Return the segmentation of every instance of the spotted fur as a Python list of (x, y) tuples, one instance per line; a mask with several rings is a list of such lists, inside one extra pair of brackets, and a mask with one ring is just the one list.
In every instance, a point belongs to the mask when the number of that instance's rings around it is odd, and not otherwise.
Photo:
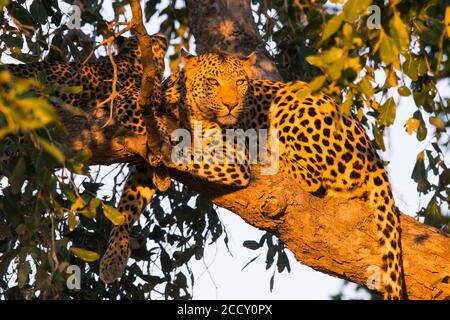
[[(196, 137), (196, 127), (202, 139), (200, 152), (195, 152), (194, 147), (190, 156), (183, 161), (173, 161), (173, 149), (170, 142), (163, 144), (162, 151), (164, 164), (168, 167), (189, 172), (198, 177), (214, 182), (237, 187), (245, 187), (250, 182), (250, 167), (246, 148), (237, 141), (227, 141), (225, 130), (233, 126), (245, 109), (244, 98), (248, 89), (248, 73), (251, 66), (254, 62), (254, 54), (240, 61), (230, 56), (218, 54), (207, 54), (202, 56), (185, 55), (182, 61), (185, 69), (179, 74), (183, 79), (183, 95), (175, 98), (166, 92), (162, 107), (157, 115), (160, 128), (163, 128), (163, 136), (170, 136), (170, 122), (174, 128), (181, 122), (183, 128), (188, 129), (191, 134), (193, 144)], [(175, 79), (171, 77), (165, 83), (165, 89), (170, 90), (171, 82)]]
[[(172, 75), (165, 83), (165, 96), (166, 106), (173, 111), (187, 105), (187, 113), (193, 118), (205, 118), (223, 128), (229, 127), (246, 129), (277, 129), (279, 133), (281, 170), (291, 177), (305, 190), (317, 196), (330, 196), (342, 198), (356, 198), (364, 200), (373, 208), (381, 253), (380, 258), (380, 268), (382, 276), (382, 291), (385, 299), (399, 299), (404, 298), (399, 213), (395, 205), (387, 173), (376, 151), (359, 122), (352, 116), (341, 114), (332, 98), (324, 94), (312, 95), (299, 99), (298, 92), (309, 85), (298, 81), (287, 83), (253, 79), (247, 79), (247, 88), (245, 97), (239, 96), (241, 108), (235, 115), (238, 121), (221, 123), (222, 109), (217, 109), (216, 105), (208, 102), (212, 99), (219, 101), (221, 97), (204, 99), (209, 93), (209, 86), (203, 82), (211, 73), (211, 66), (217, 69), (224, 57), (218, 54), (209, 53), (196, 58), (201, 62), (187, 72), (183, 71)], [(218, 175), (224, 171), (209, 170), (216, 167), (204, 164), (200, 165), (203, 177), (209, 180), (233, 185), (242, 185), (243, 178), (225, 173), (226, 177)], [(224, 86), (221, 94), (226, 95), (230, 89)], [(245, 167), (246, 183), (248, 183), (249, 170)], [(232, 66), (239, 69), (238, 59)], [(191, 78), (204, 80), (195, 82)], [(234, 59), (228, 56), (227, 60)]]
[[(3, 65), (2, 68), (6, 68), (15, 76), (23, 78), (35, 78), (44, 79), (46, 83), (56, 84), (61, 87), (68, 86), (81, 86), (82, 90), (76, 93), (68, 93), (63, 89), (55, 91), (52, 95), (52, 101), (56, 108), (62, 110), (65, 103), (77, 108), (88, 109), (96, 106), (110, 96), (112, 89), (113, 75), (114, 69), (108, 57), (101, 57), (97, 62), (84, 64), (76, 62), (41, 62), (29, 64), (9, 65)], [(108, 248), (100, 263), (100, 277), (106, 282), (111, 282), (121, 276), (126, 266), (130, 255), (129, 240), (129, 232), (132, 226), (152, 197), (157, 188), (167, 188), (170, 181), (163, 168), (151, 168), (146, 165), (132, 165), (119, 202), (119, 211), (124, 215), (125, 223), (120, 226), (114, 226), (111, 232)], [(117, 42), (118, 53), (114, 58), (118, 73), (116, 88), (118, 95), (114, 100), (115, 115), (121, 124), (136, 134), (147, 135), (147, 129), (143, 116), (150, 113), (150, 110), (144, 110), (138, 102), (143, 70), (140, 58), (141, 54), (136, 37), (126, 38), (118, 37)], [(151, 49), (153, 54), (155, 77), (153, 84), (152, 104), (157, 106), (160, 101), (161, 91), (161, 82), (164, 70), (164, 58), (167, 42), (163, 35), (156, 34), (151, 37)], [(11, 146), (12, 140), (8, 138), (5, 142), (3, 151), (0, 156), (0, 160), (6, 163), (16, 154), (11, 152)]]

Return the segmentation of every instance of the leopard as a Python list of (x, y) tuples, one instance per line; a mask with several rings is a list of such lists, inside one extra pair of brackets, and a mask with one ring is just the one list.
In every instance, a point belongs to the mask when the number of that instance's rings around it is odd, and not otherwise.
[[(162, 157), (161, 161), (168, 167), (179, 171), (188, 172), (197, 177), (232, 187), (246, 187), (250, 181), (250, 165), (248, 151), (241, 141), (233, 141), (227, 138), (227, 130), (232, 128), (241, 114), (246, 112), (246, 106), (243, 99), (248, 89), (248, 78), (256, 57), (254, 53), (240, 60), (228, 55), (211, 56), (207, 55), (200, 58), (190, 54), (186, 51), (181, 51), (183, 68), (181, 72), (185, 80), (184, 85), (187, 93), (180, 96), (172, 90), (178, 80), (171, 75), (163, 84), (163, 97), (160, 106), (157, 110), (155, 116), (162, 137), (169, 137), (178, 125), (187, 130), (188, 136), (192, 137), (191, 141), (185, 144), (185, 148), (177, 151), (189, 151), (180, 159), (173, 161), (177, 156), (174, 149), (174, 141), (165, 140), (160, 149)], [(195, 147), (196, 139), (200, 140)], [(198, 72), (199, 68), (205, 72)]]
[[(9, 64), (1, 65), (0, 69), (7, 69), (14, 76), (20, 78), (37, 78), (46, 85), (50, 84), (57, 88), (51, 94), (50, 101), (58, 112), (65, 112), (65, 106), (69, 105), (74, 108), (87, 109), (93, 108), (106, 99), (111, 95), (114, 75), (114, 66), (108, 57), (101, 57), (93, 63), (84, 63), (72, 61), (47, 61), (25, 64)], [(124, 216), (124, 224), (112, 227), (106, 251), (100, 263), (99, 274), (103, 282), (110, 283), (122, 274), (130, 254), (128, 246), (129, 234), (131, 228), (156, 191), (164, 191), (171, 183), (162, 167), (151, 168), (143, 163), (129, 166), (129, 172), (121, 194), (117, 210)], [(136, 135), (147, 135), (148, 131), (145, 116), (152, 112), (139, 105), (139, 98), (142, 82), (143, 67), (140, 59), (141, 55), (141, 50), (136, 36), (128, 37), (119, 36), (115, 40), (117, 54), (113, 57), (117, 70), (117, 79), (116, 88), (118, 95), (113, 99), (114, 113), (120, 124)], [(150, 37), (150, 51), (152, 49), (154, 74), (151, 101), (151, 105), (156, 105), (160, 101), (161, 83), (164, 72), (164, 59), (167, 48), (167, 40), (163, 34), (155, 34)], [(4, 141), (0, 159), (5, 165), (19, 154), (12, 151), (13, 140), (10, 136)], [(24, 134), (18, 133), (18, 143), (24, 144)], [(65, 87), (81, 87), (75, 92), (66, 91)], [(45, 92), (36, 92), (39, 98), (47, 96)]]
[[(201, 168), (197, 162), (202, 162), (198, 158), (193, 165), (191, 161), (197, 155), (193, 153), (186, 163), (171, 161), (171, 150), (167, 143), (167, 138), (162, 145), (158, 144), (159, 139), (165, 139), (182, 118), (184, 122), (183, 127), (192, 131), (196, 121), (202, 121), (201, 134), (205, 136), (201, 150), (208, 148), (213, 155), (220, 147), (222, 141), (225, 145), (225, 149), (233, 151), (233, 155), (227, 155), (230, 159), (225, 163), (226, 157), (222, 153), (222, 165), (214, 167), (224, 172), (218, 172), (218, 178), (214, 179), (209, 176), (209, 180), (232, 186), (239, 186), (248, 184), (250, 176), (248, 163), (245, 157), (245, 149), (240, 147), (241, 153), (235, 151), (238, 147), (225, 141), (215, 139), (216, 134), (224, 131), (218, 123), (206, 117), (195, 118), (183, 113), (183, 109), (169, 108), (163, 97), (164, 87), (160, 91), (154, 90), (151, 98), (154, 118), (158, 137), (149, 138), (149, 150), (161, 151), (163, 159), (153, 152), (149, 155), (152, 159), (148, 163), (132, 167), (130, 171), (130, 179), (126, 184), (119, 205), (119, 212), (124, 216), (126, 221), (123, 225), (114, 227), (112, 231), (108, 248), (100, 263), (100, 278), (107, 283), (111, 283), (122, 277), (132, 252), (130, 246), (129, 231), (134, 223), (138, 220), (144, 209), (150, 202), (156, 190), (162, 190), (155, 182), (159, 179), (149, 179), (150, 175), (162, 175), (161, 180), (165, 178), (167, 173), (160, 168), (174, 168), (180, 171), (187, 171), (201, 177), (210, 172), (208, 166)], [(241, 60), (225, 57), (220, 69), (211, 65), (211, 71), (215, 70), (215, 77), (225, 81), (231, 78), (230, 87), (234, 85), (235, 77), (239, 78), (238, 89), (233, 96), (224, 97), (225, 101), (233, 110), (228, 114), (223, 114), (222, 125), (233, 122), (232, 118), (238, 117), (244, 104), (239, 104), (246, 90), (246, 76), (254, 60), (252, 56)], [(187, 69), (191, 68), (195, 69), (195, 61), (190, 59), (190, 55), (183, 51), (183, 62)], [(200, 79), (193, 79), (192, 88), (198, 87), (196, 81), (203, 81)], [(234, 178), (236, 174), (240, 179), (223, 179), (230, 174)], [(212, 158), (205, 160), (213, 164)]]
[[(219, 132), (227, 128), (243, 129), (274, 130), (278, 133), (280, 170), (291, 178), (304, 190), (318, 197), (333, 197), (345, 199), (359, 199), (367, 203), (374, 211), (374, 221), (380, 250), (381, 292), (384, 298), (395, 300), (407, 298), (404, 282), (401, 241), (400, 213), (395, 204), (387, 172), (382, 161), (364, 128), (355, 116), (341, 112), (337, 103), (331, 96), (322, 92), (302, 96), (300, 92), (311, 91), (308, 83), (300, 81), (285, 82), (251, 78), (248, 61), (254, 62), (255, 56), (244, 61), (220, 52), (208, 52), (197, 56), (186, 53), (182, 59), (184, 68), (172, 74), (163, 84), (164, 97), (158, 114), (165, 128), (161, 129), (166, 137), (174, 134), (166, 128), (168, 123), (192, 126), (192, 119), (199, 120)], [(188, 164), (177, 164), (166, 155), (161, 159), (168, 167), (184, 171), (205, 180), (235, 187), (245, 187), (250, 183), (252, 171), (247, 159), (235, 166), (212, 163), (206, 159)], [(172, 154), (178, 140), (168, 140), (163, 144)], [(249, 153), (241, 152), (239, 156), (246, 157)]]

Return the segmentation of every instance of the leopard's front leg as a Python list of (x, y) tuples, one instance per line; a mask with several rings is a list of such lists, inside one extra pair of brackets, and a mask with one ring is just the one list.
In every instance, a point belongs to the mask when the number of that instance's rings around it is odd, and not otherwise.
[[(244, 187), (248, 185), (250, 181), (251, 171), (248, 152), (245, 146), (232, 141), (227, 140), (223, 130), (215, 123), (203, 121), (201, 130), (185, 130), (171, 132), (171, 143), (164, 141), (161, 147), (162, 162), (168, 167), (193, 174), (193, 175), (212, 182), (237, 187)], [(194, 123), (191, 128), (196, 127)]]

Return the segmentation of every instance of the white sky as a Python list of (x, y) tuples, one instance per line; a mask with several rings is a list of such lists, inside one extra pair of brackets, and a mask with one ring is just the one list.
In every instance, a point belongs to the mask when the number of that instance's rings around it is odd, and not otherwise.
[[(233, 255), (230, 255), (221, 240), (205, 249), (205, 257), (203, 261), (195, 261), (191, 265), (195, 275), (194, 299), (329, 299), (330, 295), (338, 292), (342, 284), (341, 280), (315, 271), (299, 263), (289, 254), (291, 273), (276, 274), (274, 290), (270, 293), (269, 286), (269, 281), (273, 269), (265, 271), (265, 251), (261, 252), (260, 258), (241, 271), (242, 267), (250, 260), (257, 255), (257, 251), (250, 250), (241, 246), (244, 240), (259, 240), (262, 232), (245, 223), (240, 217), (224, 209), (219, 209), (219, 215), (227, 229), (230, 240), (229, 246)], [(410, 177), (415, 163), (416, 155), (425, 148), (426, 142), (418, 143), (414, 135), (408, 135), (403, 127), (407, 119), (411, 117), (416, 108), (411, 96), (407, 98), (402, 97), (397, 109), (397, 114), (394, 125), (390, 127), (387, 142), (388, 151), (383, 155), (384, 160), (389, 160), (390, 164), (387, 168), (390, 176), (397, 205), (403, 212), (414, 214), (419, 208), (420, 199), (416, 190), (416, 185)], [(147, 29), (150, 34), (158, 31), (161, 19), (152, 19), (147, 25)], [(448, 83), (441, 83), (439, 86), (442, 97), (450, 97), (450, 88)], [(347, 297), (357, 297), (364, 298), (365, 296), (357, 295), (351, 290), (347, 290)], [(111, 7), (105, 7), (105, 15), (111, 15)], [(429, 127), (428, 141), (431, 136)], [(9, 61), (3, 56), (3, 62)], [(428, 202), (422, 200), (422, 206)], [(377, 81), (384, 81), (380, 77)]]

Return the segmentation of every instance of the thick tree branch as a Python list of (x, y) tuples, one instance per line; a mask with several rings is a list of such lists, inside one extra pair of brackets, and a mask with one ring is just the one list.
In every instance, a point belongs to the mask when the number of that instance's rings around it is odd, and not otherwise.
[(141, 48), (141, 61), (144, 69), (143, 75), (140, 95), (139, 100), (140, 105), (144, 107), (147, 111), (147, 107), (150, 103), (150, 98), (152, 94), (153, 84), (155, 77), (155, 68), (153, 68), (153, 53), (151, 49), (151, 40), (149, 36), (143, 23), (142, 16), (142, 12), (141, 5), (139, 0), (131, 0), (130, 3), (132, 11), (132, 21), (137, 35), (139, 47)]
[[(280, 173), (273, 176), (261, 176), (255, 167), (255, 175), (249, 187), (241, 190), (232, 190), (195, 179), (184, 173), (171, 171), (172, 177), (192, 188), (218, 205), (232, 211), (257, 228), (271, 231), (277, 235), (302, 263), (320, 271), (364, 285), (371, 274), (368, 270), (369, 265), (379, 265), (379, 250), (374, 227), (372, 211), (362, 202), (356, 201), (317, 198), (303, 191), (290, 179)], [(402, 214), (401, 220), (403, 232), (402, 237), (406, 283), (409, 297), (413, 299), (442, 299), (450, 297), (450, 284), (440, 283), (433, 288), (432, 283), (442, 277), (450, 275), (450, 238), (433, 228), (420, 223), (408, 216)], [(216, 45), (223, 50), (239, 54), (247, 53), (255, 49), (261, 52), (263, 47), (255, 26), (251, 26), (251, 18), (250, 7), (247, 0), (225, 1), (188, 1), (191, 23), (199, 50)], [(90, 116), (86, 118), (67, 116), (62, 117), (69, 131), (69, 140), (77, 151), (88, 148), (94, 153), (90, 164), (107, 164), (117, 162), (141, 162), (145, 154), (146, 142), (144, 137), (136, 136), (122, 128), (116, 122), (103, 130), (101, 127), (108, 115), (89, 110)], [(264, 63), (257, 66), (256, 73), (272, 79), (278, 79), (279, 75), (273, 63), (265, 56)], [(237, 26), (233, 40), (241, 45), (236, 45), (226, 42), (227, 33), (216, 32), (221, 24), (229, 20), (233, 26)], [(208, 9), (208, 5), (215, 6), (223, 11)]]
[[(298, 260), (315, 269), (365, 285), (368, 277), (367, 267), (371, 265), (379, 265), (379, 251), (375, 233), (372, 211), (367, 209), (364, 204), (353, 201), (326, 200), (318, 199), (296, 188), (295, 183), (279, 174), (273, 177), (258, 176), (248, 189), (223, 196), (217, 195), (209, 189), (196, 186), (195, 190), (208, 190), (202, 193), (220, 206), (225, 207), (238, 214), (249, 223), (260, 228), (273, 231), (295, 255)], [(252, 16), (250, 0), (219, 0), (207, 1), (187, 0), (191, 28), (193, 32), (200, 52), (208, 48), (217, 48), (238, 55), (256, 50), (259, 54), (254, 76), (275, 80), (281, 79), (276, 67), (267, 54)], [(441, 288), (435, 290), (430, 287), (431, 283), (443, 276), (450, 275), (450, 239), (432, 228), (419, 223), (410, 217), (402, 215), (406, 282), (410, 298), (422, 299), (434, 297), (441, 290), (445, 291), (438, 298), (450, 297), (450, 285), (441, 284)]]

